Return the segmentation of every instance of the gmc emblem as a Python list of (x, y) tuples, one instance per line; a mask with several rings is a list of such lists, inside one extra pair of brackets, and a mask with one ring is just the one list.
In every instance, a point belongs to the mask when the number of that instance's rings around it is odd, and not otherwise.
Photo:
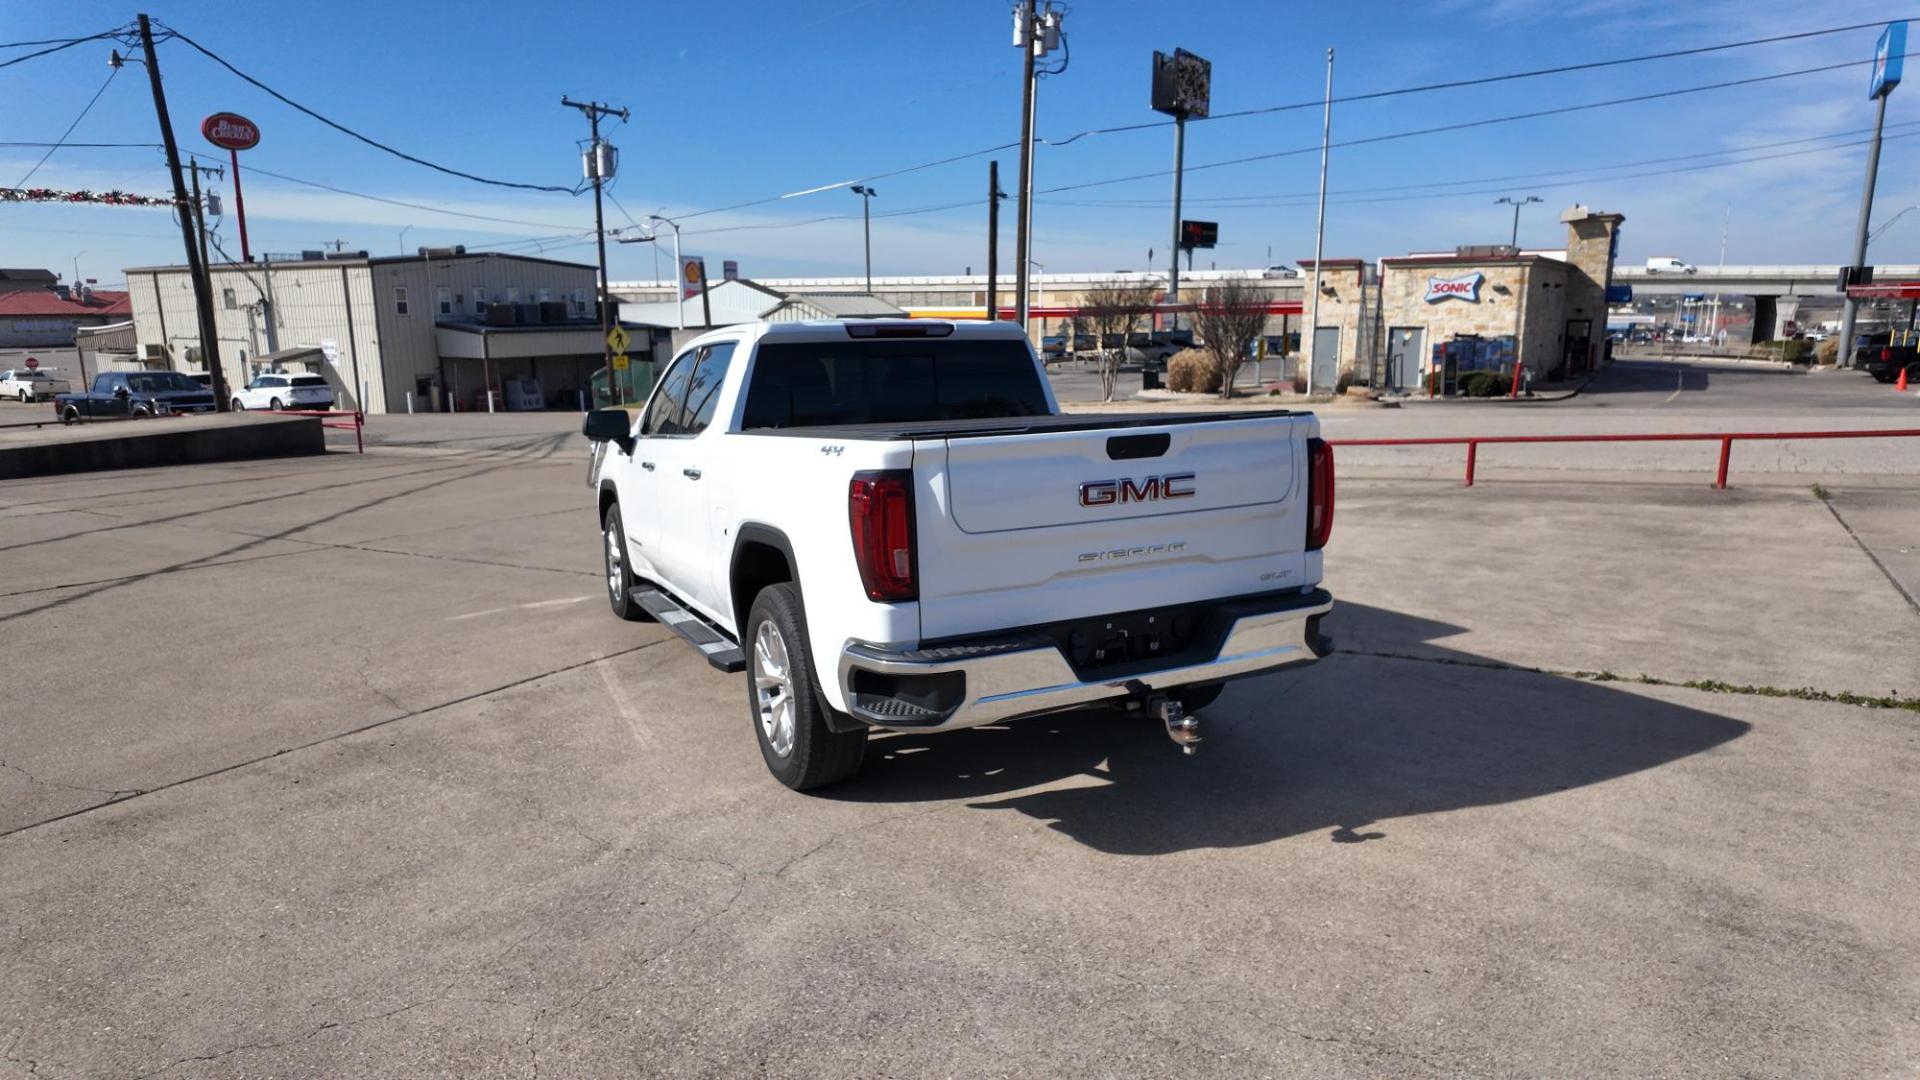
[(1190, 483), (1196, 478), (1193, 472), (1146, 477), (1138, 480), (1127, 478), (1083, 483), (1079, 489), (1079, 503), (1083, 506), (1103, 506), (1118, 503), (1154, 501), (1192, 497), (1195, 493)]

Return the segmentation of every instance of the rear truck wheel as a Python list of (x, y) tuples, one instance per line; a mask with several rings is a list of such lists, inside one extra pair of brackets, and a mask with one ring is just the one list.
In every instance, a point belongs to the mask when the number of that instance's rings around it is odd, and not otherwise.
[(740, 640), (748, 658), (747, 690), (750, 716), (762, 755), (771, 773), (786, 786), (798, 792), (822, 787), (852, 776), (861, 766), (868, 732), (864, 726), (840, 733), (828, 726), (829, 707), (819, 692), (798, 590), (789, 582), (767, 587), (754, 599)]
[(61, 417), (63, 424), (70, 425), (77, 424), (81, 418), (77, 407), (70, 405), (61, 412)]
[(1195, 684), (1180, 687), (1172, 692), (1172, 696), (1181, 702), (1184, 711), (1190, 713), (1199, 711), (1214, 703), (1221, 695), (1224, 690), (1224, 683), (1215, 682)]
[(246, 411), (241, 399), (235, 398), (230, 403), (230, 407), (231, 411), (236, 412)]
[(270, 400), (269, 406), (270, 410), (276, 411), (280, 411), (284, 408), (281, 400), (276, 397)]
[(19, 394), (19, 401), (23, 404), (30, 404), (33, 400), (32, 396), (28, 391), (22, 390)]
[(636, 581), (629, 564), (619, 505), (616, 501), (608, 505), (603, 523), (603, 545), (606, 582), (610, 606), (616, 616), (629, 621), (644, 621), (649, 617), (633, 596)]

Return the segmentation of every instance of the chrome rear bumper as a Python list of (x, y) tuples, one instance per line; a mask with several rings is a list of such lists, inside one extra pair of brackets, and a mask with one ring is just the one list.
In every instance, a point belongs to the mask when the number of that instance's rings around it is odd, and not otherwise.
[[(1216, 682), (1319, 659), (1329, 648), (1319, 633), (1318, 620), (1332, 609), (1332, 598), (1322, 590), (1309, 594), (1270, 602), (1266, 609), (1237, 615), (1212, 658), (1143, 672), (1130, 670), (1107, 678), (1081, 679), (1057, 645), (1029, 636), (918, 650), (892, 650), (858, 642), (843, 648), (838, 668), (839, 686), (855, 717), (873, 726), (918, 731), (952, 730), (1200, 683)], [(915, 712), (864, 706), (854, 687), (855, 671), (906, 677), (961, 676), (965, 686), (955, 707)], [(1224, 600), (1221, 607), (1243, 606), (1245, 601)]]

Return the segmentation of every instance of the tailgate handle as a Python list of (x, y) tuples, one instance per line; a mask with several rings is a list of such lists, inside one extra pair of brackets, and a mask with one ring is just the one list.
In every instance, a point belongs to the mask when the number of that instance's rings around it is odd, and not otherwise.
[(1170, 434), (1162, 433), (1114, 436), (1108, 438), (1106, 446), (1108, 456), (1112, 461), (1159, 457), (1165, 454), (1170, 445)]

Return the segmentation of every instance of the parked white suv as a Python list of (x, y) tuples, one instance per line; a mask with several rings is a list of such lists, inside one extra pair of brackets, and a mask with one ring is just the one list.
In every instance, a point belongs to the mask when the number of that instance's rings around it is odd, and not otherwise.
[(321, 410), (331, 408), (334, 399), (324, 377), (318, 375), (279, 373), (258, 375), (245, 387), (236, 392), (231, 402), (233, 411), (252, 409), (272, 409)]
[(587, 418), (610, 604), (623, 619), (657, 618), (723, 671), (747, 671), (748, 717), (770, 771), (792, 789), (812, 788), (847, 777), (859, 767), (869, 730), (946, 731), (1098, 703), (1154, 715), (1185, 750), (1199, 740), (1195, 711), (1217, 698), (1224, 681), (1319, 659), (1331, 646), (1319, 627), (1333, 600), (1319, 585), (1333, 514), (1333, 459), (1312, 413), (1281, 411), (1063, 416), (1029, 342), (1015, 323), (912, 320), (755, 323), (713, 331), (686, 344), (659, 381), (643, 413), (593, 411)]

